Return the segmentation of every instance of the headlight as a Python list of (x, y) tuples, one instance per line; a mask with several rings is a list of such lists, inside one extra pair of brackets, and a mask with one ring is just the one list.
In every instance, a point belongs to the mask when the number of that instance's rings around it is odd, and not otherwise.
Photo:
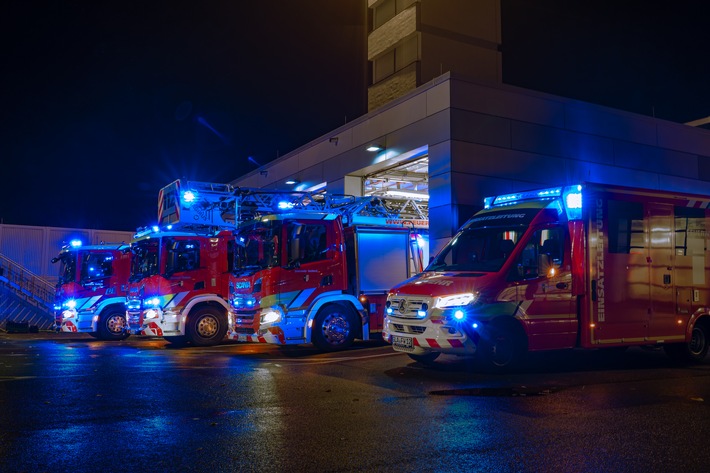
[(247, 295), (237, 294), (232, 297), (231, 301), (231, 305), (235, 308), (240, 309), (250, 309), (258, 307), (258, 299), (251, 295)]
[(144, 306), (147, 307), (151, 307), (156, 308), (160, 306), (161, 302), (160, 298), (156, 297), (151, 298), (147, 299), (144, 302)]
[(435, 307), (440, 308), (447, 308), (461, 306), (465, 306), (471, 303), (475, 300), (475, 294), (471, 293), (462, 293), (453, 295), (440, 297), (436, 300)]
[(263, 324), (273, 323), (278, 322), (281, 320), (281, 314), (280, 312), (276, 310), (270, 309), (261, 316), (261, 320)]

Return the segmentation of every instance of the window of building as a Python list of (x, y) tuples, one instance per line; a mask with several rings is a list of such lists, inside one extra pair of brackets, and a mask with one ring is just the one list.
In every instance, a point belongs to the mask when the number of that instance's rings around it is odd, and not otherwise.
[(373, 8), (373, 22), (372, 29), (374, 30), (378, 28), (394, 17), (414, 4), (418, 0), (385, 0)]
[(373, 83), (376, 83), (415, 62), (419, 59), (419, 46), (418, 35), (415, 34), (405, 40), (396, 47), (377, 58), (373, 62)]

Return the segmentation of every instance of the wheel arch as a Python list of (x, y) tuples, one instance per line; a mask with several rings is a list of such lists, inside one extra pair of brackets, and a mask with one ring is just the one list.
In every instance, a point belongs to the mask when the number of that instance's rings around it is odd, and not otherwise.
[(220, 297), (215, 295), (208, 295), (206, 296), (199, 296), (192, 299), (186, 304), (180, 323), (180, 331), (184, 334), (187, 321), (191, 315), (203, 308), (210, 308), (218, 310), (224, 315), (226, 324), (229, 307), (226, 301)]
[(312, 343), (312, 327), (315, 318), (320, 310), (326, 306), (334, 304), (338, 305), (350, 311), (355, 318), (360, 318), (361, 322), (358, 326), (355, 334), (355, 338), (364, 339), (365, 336), (369, 336), (369, 320), (363, 306), (357, 298), (351, 295), (345, 294), (340, 294), (336, 295), (318, 298), (308, 311), (304, 328), (304, 339), (306, 343)]
[(507, 330), (519, 336), (524, 345), (523, 348), (526, 353), (529, 348), (529, 337), (526, 324), (517, 317), (509, 315), (500, 315), (489, 320), (488, 322), (484, 323), (484, 330), (489, 327)]

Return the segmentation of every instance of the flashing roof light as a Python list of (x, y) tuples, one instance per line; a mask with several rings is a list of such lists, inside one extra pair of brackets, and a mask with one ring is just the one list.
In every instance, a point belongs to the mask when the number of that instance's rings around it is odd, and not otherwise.
[(159, 226), (156, 225), (152, 227), (153, 232), (158, 233), (160, 229)]
[(292, 203), (285, 201), (280, 201), (278, 204), (278, 208), (282, 210), (285, 210), (293, 208), (293, 203)]
[(195, 202), (197, 198), (196, 194), (192, 191), (190, 190), (186, 190), (188, 191), (183, 192), (182, 199), (184, 202), (189, 204)]
[(570, 220), (578, 220), (582, 218), (582, 208), (583, 202), (582, 189), (581, 185), (566, 187), (563, 194), (564, 196), (565, 207), (567, 214), (567, 218)]
[(77, 248), (82, 246), (82, 241), (78, 239), (75, 239), (70, 241), (70, 246), (73, 248)]
[(535, 190), (489, 197), (484, 198), (484, 208), (488, 209), (495, 206), (509, 205), (523, 201), (532, 200), (549, 199), (558, 197), (562, 197), (567, 213), (568, 219), (580, 219), (582, 206), (582, 185), (575, 185), (573, 186), (549, 188), (540, 190)]

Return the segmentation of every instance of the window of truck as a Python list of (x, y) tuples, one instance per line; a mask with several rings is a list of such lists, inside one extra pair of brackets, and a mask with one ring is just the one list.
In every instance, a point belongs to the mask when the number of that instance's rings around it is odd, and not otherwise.
[(132, 244), (131, 249), (132, 252), (130, 281), (137, 281), (150, 276), (159, 274), (159, 240), (153, 239), (148, 239)]
[(543, 229), (537, 230), (526, 243), (522, 250), (515, 269), (516, 273), (515, 279), (531, 279), (549, 276), (551, 269), (560, 267), (563, 262), (564, 234), (562, 228), (557, 227)]
[(113, 255), (108, 252), (103, 252), (99, 253), (84, 253), (81, 269), (81, 280), (84, 281), (99, 279), (111, 276), (113, 271), (112, 269)]
[(258, 222), (240, 227), (236, 233), (234, 251), (234, 273), (242, 273), (262, 269), (279, 265), (280, 257), (279, 234), (282, 227), (280, 222), (267, 221), (265, 222)]
[(425, 271), (471, 271), (494, 272), (499, 270), (512, 253), (525, 229), (520, 227), (493, 227), (475, 228), (467, 227), (458, 233), (442, 250), (427, 267)]
[(60, 264), (58, 282), (57, 284), (60, 285), (71, 282), (75, 281), (76, 269), (76, 254), (72, 252), (68, 252), (59, 257)]
[(326, 259), (327, 245), (326, 239), (327, 229), (325, 225), (320, 223), (309, 224), (294, 222), (287, 223), (288, 247), (288, 260), (289, 264), (302, 264)]
[(194, 270), (200, 268), (200, 242), (197, 240), (180, 240), (166, 239), (167, 257), (166, 274), (171, 275), (177, 272), (182, 272)]

